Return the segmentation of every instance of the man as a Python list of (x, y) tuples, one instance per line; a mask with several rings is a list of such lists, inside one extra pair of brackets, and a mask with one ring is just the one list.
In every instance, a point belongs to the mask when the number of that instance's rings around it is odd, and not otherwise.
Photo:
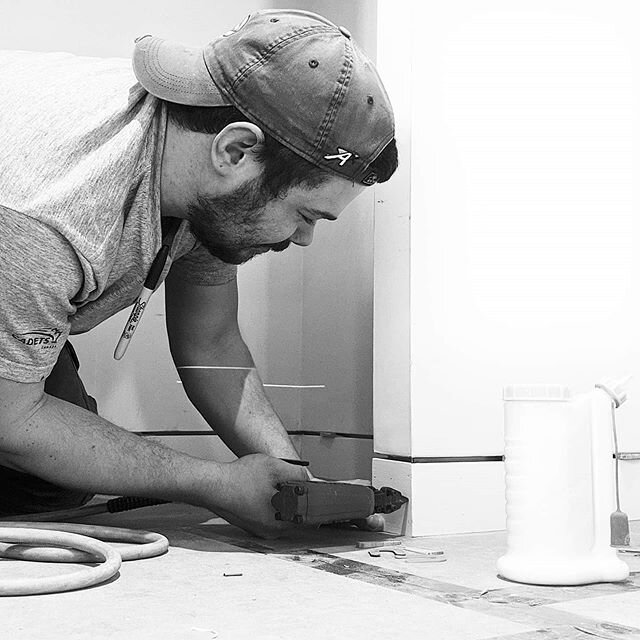
[[(3, 53), (0, 57), (0, 333), (0, 513), (35, 512), (83, 504), (93, 493), (140, 495), (202, 505), (257, 535), (272, 535), (281, 531), (269, 502), (279, 481), (308, 479), (304, 469), (279, 460), (299, 457), (266, 397), (249, 352), (238, 331), (235, 266), (269, 250), (282, 251), (290, 244), (309, 245), (318, 219), (334, 219), (367, 186), (389, 178), (397, 166), (391, 106), (374, 67), (354, 44), (348, 31), (316, 15), (299, 11), (262, 11), (198, 51), (149, 36), (138, 39), (133, 56), (135, 79), (121, 61), (80, 58), (63, 54)], [(161, 244), (171, 248), (159, 280), (166, 278), (167, 324), (172, 355), (190, 400), (239, 458), (228, 464), (196, 459), (135, 436), (96, 415), (94, 404), (77, 376), (77, 362), (66, 337), (88, 330), (136, 300)]]

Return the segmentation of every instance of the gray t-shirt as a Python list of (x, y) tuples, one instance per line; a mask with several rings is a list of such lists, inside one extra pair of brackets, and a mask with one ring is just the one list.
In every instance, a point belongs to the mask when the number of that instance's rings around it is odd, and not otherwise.
[[(68, 54), (0, 51), (0, 377), (22, 382), (35, 382), (47, 378), (69, 333), (85, 332), (136, 300), (163, 237), (160, 213), (159, 175), (167, 117), (163, 104), (137, 84), (128, 60), (79, 57)], [(235, 278), (235, 267), (216, 260), (199, 244), (184, 221), (172, 244), (172, 269), (191, 282), (204, 285), (222, 284)]]

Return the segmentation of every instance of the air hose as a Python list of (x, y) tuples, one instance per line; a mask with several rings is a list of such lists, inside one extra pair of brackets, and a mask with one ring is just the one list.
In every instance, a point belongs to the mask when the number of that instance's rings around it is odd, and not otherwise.
[[(0, 579), (0, 596), (41, 594), (67, 591), (84, 588), (105, 582), (117, 574), (123, 561), (154, 557), (165, 553), (170, 545), (167, 538), (158, 533), (113, 527), (57, 522), (49, 521), (62, 517), (82, 517), (99, 513), (124, 511), (166, 502), (152, 499), (121, 497), (100, 504), (71, 510), (16, 516), (10, 521), (0, 520), (0, 557), (30, 561), (88, 563), (101, 563), (94, 566), (84, 567), (78, 571), (57, 576), (32, 578)], [(131, 543), (126, 546), (115, 549), (104, 541)], [(39, 522), (31, 522), (31, 518), (38, 518)]]

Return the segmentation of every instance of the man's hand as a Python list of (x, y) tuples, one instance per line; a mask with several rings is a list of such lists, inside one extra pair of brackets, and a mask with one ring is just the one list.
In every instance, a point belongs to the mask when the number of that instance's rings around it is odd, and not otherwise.
[(263, 454), (250, 454), (226, 465), (224, 484), (224, 496), (212, 496), (210, 509), (231, 523), (255, 535), (265, 538), (276, 538), (294, 525), (275, 521), (275, 510), (271, 503), (271, 499), (276, 492), (278, 483), (309, 480), (306, 469)]
[(266, 537), (279, 535), (286, 525), (275, 520), (275, 510), (270, 503), (279, 482), (307, 480), (306, 469), (263, 454), (248, 455), (232, 463), (222, 463), (189, 456), (129, 432), (82, 408), (43, 393), (43, 383), (18, 383), (0, 378), (0, 463), (16, 470), (35, 475), (66, 488), (104, 494), (142, 496), (192, 504), (208, 508), (253, 533)]

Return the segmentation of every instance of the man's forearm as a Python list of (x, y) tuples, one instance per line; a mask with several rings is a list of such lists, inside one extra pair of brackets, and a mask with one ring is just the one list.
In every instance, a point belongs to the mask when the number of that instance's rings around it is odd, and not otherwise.
[(191, 457), (130, 433), (82, 408), (43, 393), (44, 383), (19, 383), (0, 378), (0, 464), (29, 473), (64, 487), (97, 493), (150, 497), (182, 502), (205, 507), (256, 535), (269, 535), (283, 531), (284, 525), (275, 520), (271, 499), (279, 483), (307, 478), (302, 469), (262, 454), (245, 456), (231, 463), (222, 463)]
[(211, 507), (211, 498), (223, 493), (222, 464), (196, 459), (130, 433), (88, 411), (45, 394), (28, 418), (22, 421), (3, 425), (0, 434), (0, 462), (19, 470), (28, 472), (65, 487), (114, 495), (133, 495), (160, 498)]
[(230, 336), (206, 354), (202, 354), (197, 364), (203, 368), (179, 367), (179, 372), (186, 392), (197, 409), (228, 446), (239, 456), (251, 453), (265, 453), (276, 457), (291, 458), (299, 457), (283, 425), (265, 394), (261, 380), (249, 351), (238, 334)]

